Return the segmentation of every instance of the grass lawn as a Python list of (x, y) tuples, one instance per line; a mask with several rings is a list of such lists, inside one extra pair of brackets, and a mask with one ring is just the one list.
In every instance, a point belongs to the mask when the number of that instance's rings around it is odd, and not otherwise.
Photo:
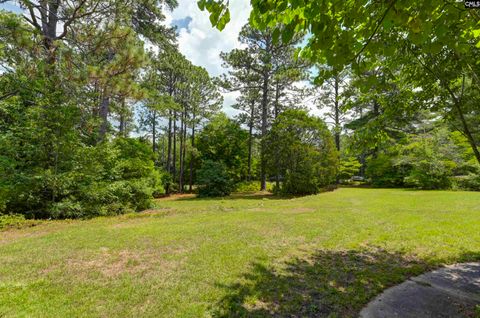
[(0, 317), (273, 317), (353, 317), (368, 301), (384, 289), (409, 277), (446, 263), (480, 260), (480, 193), (462, 192), (343, 188), (333, 192), (300, 198), (284, 199), (258, 195), (239, 195), (224, 199), (196, 199), (158, 200), (156, 209), (138, 214), (84, 221), (64, 221), (46, 222), (34, 227), (0, 232)]

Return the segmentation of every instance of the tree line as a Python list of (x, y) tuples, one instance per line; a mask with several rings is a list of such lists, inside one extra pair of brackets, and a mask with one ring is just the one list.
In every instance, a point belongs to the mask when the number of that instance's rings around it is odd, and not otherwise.
[[(298, 109), (299, 101), (305, 92), (293, 84), (307, 79), (307, 64), (297, 59), (295, 53), (300, 37), (285, 44), (274, 44), (270, 32), (260, 32), (247, 24), (240, 35), (240, 39), (248, 48), (222, 53), (222, 57), (230, 72), (219, 78), (211, 78), (205, 69), (194, 65), (178, 51), (175, 28), (164, 25), (164, 10), (175, 9), (176, 1), (138, 0), (126, 1), (57, 0), (53, 1), (18, 1), (22, 14), (0, 11), (1, 65), (0, 84), (0, 213), (18, 213), (37, 218), (69, 218), (116, 214), (145, 209), (151, 205), (152, 198), (167, 194), (198, 191), (202, 195), (229, 194), (238, 182), (259, 180), (258, 189), (264, 190), (274, 174), (278, 185), (284, 174), (270, 168), (269, 156), (274, 156), (277, 152), (272, 153), (274, 138), (267, 142), (267, 136), (277, 118), (287, 109)], [(238, 91), (242, 94), (235, 106), (242, 114), (233, 120), (220, 112), (223, 102), (221, 92)], [(324, 125), (316, 123), (319, 132), (317, 138), (331, 138)], [(304, 111), (291, 116), (307, 116)]]
[[(137, 0), (121, 1), (75, 0), (21, 1), (22, 15), (0, 10), (0, 213), (20, 213), (28, 217), (69, 218), (117, 214), (149, 208), (153, 198), (173, 193), (194, 192), (207, 196), (227, 195), (233, 191), (269, 190), (281, 194), (313, 194), (340, 183), (366, 182), (376, 186), (414, 187), (425, 189), (480, 189), (479, 123), (477, 63), (473, 63), (480, 33), (475, 28), (475, 11), (461, 10), (459, 3), (412, 2), (410, 7), (391, 2), (352, 1), (334, 10), (334, 2), (306, 3), (291, 0), (254, 2), (250, 21), (239, 33), (240, 48), (220, 53), (226, 73), (213, 79), (204, 68), (192, 64), (177, 48), (175, 28), (165, 25), (165, 10), (173, 10), (177, 4), (174, 0)], [(228, 2), (201, 0), (199, 6), (210, 11), (212, 23), (221, 29), (229, 20)], [(233, 119), (221, 112), (224, 92), (238, 92)], [(308, 113), (313, 108), (320, 108), (321, 117)]]
[[(138, 0), (128, 1), (56, 0), (52, 1), (18, 1), (22, 15), (0, 10), (0, 64), (0, 213), (20, 213), (30, 217), (45, 217), (62, 218), (114, 214), (149, 208), (153, 197), (172, 191), (182, 191), (186, 182), (192, 188), (195, 155), (191, 148), (195, 145), (195, 130), (218, 111), (223, 101), (219, 91), (206, 70), (191, 63), (177, 49), (175, 29), (164, 24), (164, 11), (176, 8), (176, 1)], [(168, 145), (164, 151), (160, 151), (159, 146), (164, 139)]]
[[(272, 33), (272, 43), (285, 43), (306, 35), (297, 55), (314, 67), (312, 82), (318, 89), (317, 104), (327, 112), (326, 119), (331, 125), (340, 157), (337, 181), (346, 180), (357, 174), (358, 179), (366, 178), (375, 185), (388, 186), (409, 186), (428, 189), (445, 188), (479, 189), (480, 135), (478, 128), (480, 122), (478, 64), (474, 61), (479, 49), (478, 12), (466, 9), (461, 2), (399, 1), (372, 2), (368, 1), (345, 1), (340, 4), (334, 1), (305, 2), (294, 0), (268, 1), (251, 1), (252, 9), (250, 21), (254, 28)], [(225, 25), (225, 17), (229, 17), (228, 1), (213, 1), (199, 0), (199, 8), (209, 11), (212, 24), (221, 30)]]

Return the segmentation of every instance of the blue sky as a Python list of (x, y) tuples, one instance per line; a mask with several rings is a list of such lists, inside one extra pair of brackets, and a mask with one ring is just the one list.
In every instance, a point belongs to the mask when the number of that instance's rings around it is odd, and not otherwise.
[(184, 29), (189, 30), (190, 28), (190, 26), (189, 26), (193, 19), (189, 16), (184, 17), (186, 18), (176, 19), (172, 20), (172, 25), (175, 25), (179, 30)]
[(1, 4), (0, 3), (0, 8), (15, 12), (20, 13), (21, 11), (21, 9), (16, 5), (15, 5), (14, 1), (8, 1), (7, 3)]

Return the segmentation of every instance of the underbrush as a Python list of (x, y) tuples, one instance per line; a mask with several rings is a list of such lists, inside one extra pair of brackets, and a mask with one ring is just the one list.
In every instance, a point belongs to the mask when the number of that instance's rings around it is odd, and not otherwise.
[(0, 215), (0, 231), (14, 228), (17, 229), (35, 226), (40, 222), (36, 220), (27, 220), (23, 215), (17, 214), (7, 214), (5, 215)]
[[(255, 192), (260, 191), (260, 182), (258, 181), (243, 181), (236, 184), (234, 192), (240, 193), (251, 192)], [(270, 192), (273, 192), (274, 187), (274, 183), (272, 182), (267, 182), (266, 185), (266, 190)]]

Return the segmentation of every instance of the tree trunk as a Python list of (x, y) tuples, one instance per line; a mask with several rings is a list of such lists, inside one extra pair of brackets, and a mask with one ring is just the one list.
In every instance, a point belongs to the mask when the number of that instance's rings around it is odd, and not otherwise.
[(176, 148), (177, 150), (176, 144), (177, 144), (176, 140), (177, 124), (177, 114), (175, 110), (172, 112), (174, 113), (173, 126), (173, 160), (172, 164), (173, 164), (172, 168), (172, 172), (173, 182), (177, 182), (176, 175), (176, 167), (177, 153)]
[(478, 148), (474, 139), (473, 135), (470, 130), (467, 122), (459, 104), (455, 103), (457, 111), (459, 115), (460, 120), (462, 124), (463, 130), (463, 132), (467, 138), (477, 160), (480, 165), (480, 152)]
[(462, 125), (463, 132), (467, 139), (470, 145), (479, 164), (480, 164), (480, 152), (476, 144), (475, 140), (464, 115), (462, 110), (461, 99), (457, 98), (457, 97), (448, 84), (442, 81), (443, 84), (451, 96), (452, 97), (454, 106), (458, 114), (460, 121)]
[(253, 133), (254, 117), (255, 100), (252, 99), (251, 104), (251, 108), (249, 125), (249, 129), (248, 150), (248, 169), (247, 180), (250, 181), (251, 179), (251, 175), (252, 155)]
[(110, 102), (110, 98), (104, 91), (103, 98), (102, 96), (99, 112), (99, 116), (101, 120), (101, 124), (99, 130), (98, 142), (104, 142), (108, 127), (108, 119)]
[(166, 143), (165, 136), (167, 136), (163, 133), (161, 136), (162, 144), (161, 161), (162, 165), (166, 163)]
[(266, 165), (265, 150), (266, 146), (265, 143), (265, 139), (267, 132), (267, 125), (268, 103), (268, 94), (269, 74), (265, 72), (263, 76), (262, 95), (263, 93), (262, 100), (262, 116), (261, 135), (262, 139), (261, 150), (261, 186), (260, 190), (265, 192), (266, 188)]
[(184, 191), (184, 186), (185, 164), (186, 152), (187, 132), (187, 117), (185, 112), (184, 119), (183, 138), (183, 146), (182, 150), (183, 154), (182, 153), (181, 171), (182, 169), (181, 176), (181, 184), (182, 184), (181, 188), (182, 194)]
[[(193, 151), (190, 159), (190, 165), (189, 170), (190, 168), (189, 175), (189, 192), (192, 192), (193, 188), (193, 168), (195, 157), (194, 151)], [(191, 135), (191, 146), (193, 150), (194, 150), (195, 145), (195, 113), (193, 113), (193, 117)]]
[(172, 155), (171, 157), (172, 147), (172, 112), (170, 109), (169, 111), (168, 126), (167, 137), (168, 141), (167, 142), (167, 154), (166, 167), (166, 171), (169, 173), (171, 173), (171, 161)]
[[(170, 109), (169, 111), (168, 125), (168, 129), (167, 136), (168, 134), (167, 148), (167, 152), (166, 169), (167, 173), (171, 173), (172, 172), (171, 167), (171, 161), (172, 155), (171, 157), (172, 145), (172, 112)], [(169, 188), (169, 184), (167, 184), (165, 190), (167, 195), (168, 194), (169, 194), (170, 189)]]
[(184, 130), (185, 116), (185, 112), (184, 110), (181, 114), (181, 118), (180, 123), (181, 123), (180, 132), (180, 148), (179, 159), (180, 163), (179, 182), (179, 192), (183, 194), (183, 181), (184, 165), (183, 167), (184, 159), (184, 154), (183, 150), (184, 146)]
[(119, 128), (119, 136), (122, 137), (126, 137), (124, 136), (125, 132), (125, 119), (123, 114), (120, 114), (119, 123), (118, 130)]
[(119, 123), (119, 136), (122, 137), (126, 137), (126, 129), (125, 106), (125, 99), (122, 99), (120, 114)]
[(340, 151), (340, 146), (341, 126), (340, 119), (339, 98), (339, 80), (337, 76), (335, 78), (334, 88), (335, 90), (335, 99), (334, 103), (335, 111), (334, 118), (335, 116), (335, 142), (337, 150), (338, 151)]
[(44, 45), (43, 43), (45, 49), (47, 53), (46, 61), (48, 66), (47, 71), (48, 73), (52, 73), (51, 76), (53, 73), (54, 69), (56, 62), (57, 57), (56, 56), (56, 45), (54, 44), (54, 40), (48, 37), (45, 37), (43, 41)]
[[(279, 102), (280, 90), (278, 78), (275, 85), (275, 94), (274, 113), (275, 119), (278, 117), (279, 113)], [(278, 150), (276, 150), (275, 163), (275, 168), (276, 166), (275, 173), (275, 180), (276, 188), (278, 191), (279, 187), (279, 163), (278, 158), (279, 158), (278, 154)]]
[(155, 156), (155, 162), (157, 161), (157, 157), (156, 150), (157, 152), (156, 143), (156, 123), (157, 119), (156, 116), (156, 112), (157, 111), (153, 110), (152, 117), (152, 149)]
[[(375, 101), (374, 99), (374, 109), (373, 107), (374, 118), (377, 118), (380, 114), (380, 106), (376, 99)], [(374, 147), (372, 156), (375, 160), (378, 156), (379, 149), (378, 145), (374, 145), (376, 146)]]
[[(105, 139), (108, 128), (108, 117), (110, 110), (110, 94), (108, 91), (107, 87), (104, 87), (102, 97), (99, 114), (100, 116), (101, 121), (101, 125), (99, 131), (99, 136), (98, 138), (99, 142), (103, 142)], [(110, 49), (108, 53), (107, 59), (109, 61), (113, 60), (115, 53)]]
[(280, 90), (278, 78), (275, 85), (275, 95), (274, 112), (274, 117), (275, 119), (278, 117), (279, 113), (279, 106)]
[(52, 73), (49, 75), (53, 75), (54, 68), (57, 60), (56, 53), (57, 48), (55, 44), (55, 40), (57, 40), (57, 27), (59, 19), (58, 14), (58, 9), (60, 5), (60, 0), (53, 1), (39, 1), (38, 6), (33, 6), (30, 2), (28, 7), (31, 8), (30, 12), (31, 20), (34, 21), (39, 14), (40, 22), (39, 28), (40, 27), (43, 38), (43, 45), (46, 52), (46, 60), (48, 67), (48, 73)]

